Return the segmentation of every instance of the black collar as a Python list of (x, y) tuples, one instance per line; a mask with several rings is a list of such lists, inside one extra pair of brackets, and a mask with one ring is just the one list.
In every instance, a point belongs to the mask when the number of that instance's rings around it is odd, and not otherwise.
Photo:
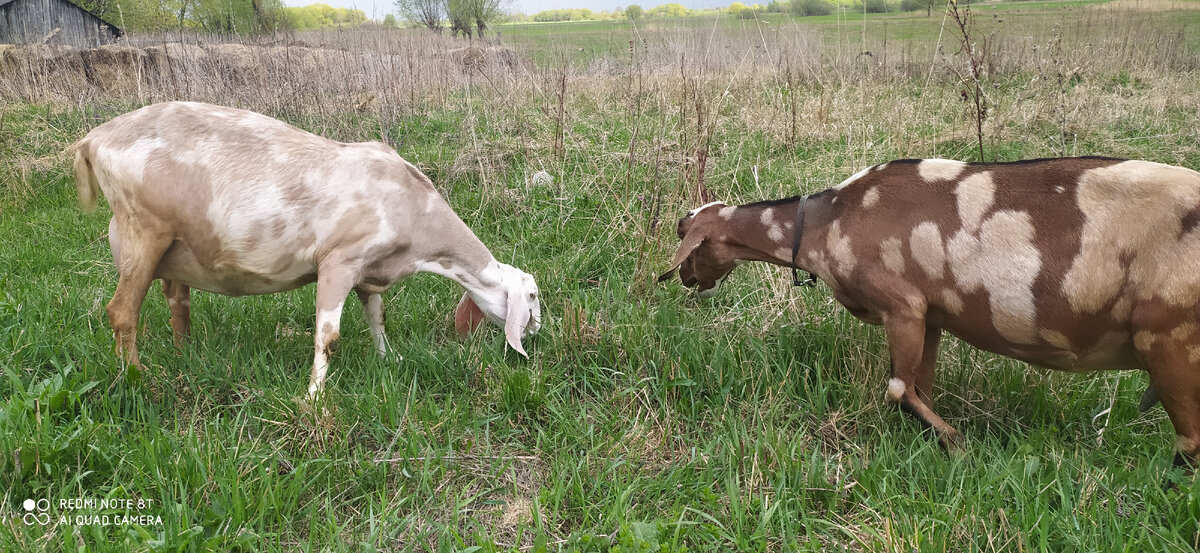
[(799, 276), (799, 270), (796, 263), (800, 247), (804, 220), (808, 195), (800, 198), (794, 225), (794, 238), (791, 258), (794, 286), (804, 286), (808, 287), (815, 286), (817, 279), (810, 271), (808, 278), (802, 281)]

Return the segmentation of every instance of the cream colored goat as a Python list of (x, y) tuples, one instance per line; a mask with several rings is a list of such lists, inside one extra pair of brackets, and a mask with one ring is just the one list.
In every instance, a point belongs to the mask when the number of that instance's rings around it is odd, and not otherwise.
[(740, 261), (761, 261), (809, 271), (828, 285), (835, 298), (859, 319), (885, 327), (893, 368), (886, 395), (935, 430), (947, 448), (959, 442), (960, 434), (932, 410), (934, 367), (942, 329), (980, 348), (1050, 368), (1078, 372), (1106, 369), (1144, 369), (1150, 376), (1149, 402), (1156, 391), (1178, 434), (1177, 464), (1200, 457), (1200, 217), (1200, 172), (1156, 163), (1099, 158), (1068, 158), (976, 165), (939, 159), (893, 161), (864, 170), (834, 188), (810, 196), (736, 206), (713, 203), (688, 213), (679, 223), (680, 247), (670, 268), (678, 267), (683, 283), (710, 295)]
[(431, 272), (453, 279), (467, 289), (455, 315), (460, 327), (487, 319), (503, 327), (509, 344), (524, 356), (521, 340), (539, 330), (540, 304), (536, 283), (529, 274), (497, 261), (440, 196), (425, 175), (381, 143), (338, 143), (253, 112), (199, 103), (167, 102), (138, 109), (98, 126), (78, 143), (75, 167), (79, 199), (85, 209), (93, 208), (100, 189), (113, 209), (108, 236), (120, 279), (107, 309), (119, 352), (128, 363), (139, 364), (135, 332), (140, 308), (152, 280), (160, 277), (171, 311), (171, 323), (177, 343), (189, 333), (190, 287), (231, 296), (280, 292), (316, 281), (315, 355), (308, 393), (313, 397), (323, 389), (330, 351), (337, 340), (344, 299), (355, 290), (363, 306), (375, 346), (381, 354), (386, 353), (381, 292), (414, 272)]

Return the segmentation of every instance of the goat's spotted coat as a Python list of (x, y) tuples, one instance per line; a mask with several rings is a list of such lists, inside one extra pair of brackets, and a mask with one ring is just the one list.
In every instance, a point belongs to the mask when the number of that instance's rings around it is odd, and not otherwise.
[(678, 267), (684, 283), (710, 295), (739, 261), (763, 261), (791, 267), (792, 223), (802, 205), (806, 215), (796, 267), (815, 273), (851, 313), (865, 321), (884, 326), (891, 350), (892, 374), (886, 394), (936, 430), (946, 445), (954, 445), (960, 435), (930, 408), (937, 347), (943, 329), (980, 348), (1039, 365), (1070, 371), (1140, 368), (1146, 370), (1178, 434), (1180, 453), (1194, 459), (1200, 454), (1200, 224), (1200, 172), (1156, 163), (1102, 158), (1068, 158), (978, 165), (938, 159), (894, 161), (863, 170), (836, 187), (811, 196), (735, 206), (712, 204), (681, 219), (678, 231), (682, 242), (671, 268)]
[(317, 282), (314, 366), (308, 393), (315, 396), (324, 385), (329, 353), (337, 339), (344, 300), (353, 289), (361, 300), (376, 349), (386, 352), (381, 292), (413, 272), (430, 271), (455, 280), (466, 288), (456, 321), (475, 324), (486, 318), (504, 327), (509, 344), (524, 355), (520, 339), (538, 331), (540, 312), (537, 286), (530, 275), (497, 261), (439, 195), (427, 177), (382, 143), (338, 143), (253, 112), (190, 102), (170, 102), (150, 106), (122, 115), (94, 129), (78, 143), (75, 167), (80, 202), (86, 209), (94, 206), (99, 188), (113, 209), (109, 238), (120, 281), (107, 309), (118, 345), (127, 362), (139, 363), (134, 336), (140, 307), (151, 281), (160, 277), (171, 309), (171, 323), (178, 343), (188, 332), (190, 287), (233, 296), (271, 293)]

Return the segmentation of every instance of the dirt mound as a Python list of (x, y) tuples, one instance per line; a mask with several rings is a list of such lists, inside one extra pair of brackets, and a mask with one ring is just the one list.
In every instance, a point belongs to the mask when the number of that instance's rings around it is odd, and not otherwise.
[(519, 66), (519, 58), (513, 50), (500, 46), (479, 47), (474, 45), (447, 51), (445, 56), (463, 67), (464, 70), (475, 70), (490, 66), (502, 66), (512, 70)]

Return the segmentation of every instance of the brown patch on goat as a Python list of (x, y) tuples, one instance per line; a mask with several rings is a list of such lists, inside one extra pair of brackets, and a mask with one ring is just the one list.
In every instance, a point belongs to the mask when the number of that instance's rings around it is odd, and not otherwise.
[(1192, 233), (1200, 223), (1200, 209), (1194, 209), (1187, 212), (1182, 219), (1179, 237), (1181, 240), (1185, 234)]

